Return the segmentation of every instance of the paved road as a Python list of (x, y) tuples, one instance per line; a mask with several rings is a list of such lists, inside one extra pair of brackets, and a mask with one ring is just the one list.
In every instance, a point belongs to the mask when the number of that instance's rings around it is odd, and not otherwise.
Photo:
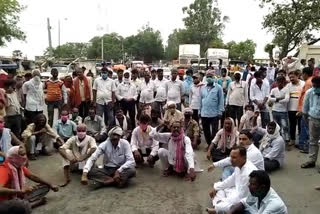
[[(34, 214), (62, 214), (66, 213), (83, 214), (98, 214), (102, 213), (123, 214), (156, 214), (160, 213), (177, 214), (191, 213), (194, 214), (203, 213), (209, 202), (208, 195), (209, 188), (214, 182), (218, 180), (221, 173), (220, 169), (212, 173), (205, 172), (198, 174), (197, 180), (193, 183), (187, 182), (175, 177), (164, 178), (160, 176), (160, 164), (158, 161), (154, 169), (146, 168), (138, 169), (137, 176), (133, 181), (131, 186), (126, 189), (106, 188), (97, 190), (93, 190), (87, 186), (81, 186), (80, 181), (80, 175), (73, 175), (73, 180), (71, 184), (57, 193), (50, 192), (48, 196), (48, 204), (34, 210)], [(315, 214), (319, 213), (320, 207), (320, 192), (313, 190), (315, 185), (320, 185), (320, 176), (315, 169), (310, 169), (304, 170), (300, 169), (300, 164), (308, 157), (295, 150), (288, 153), (287, 158), (287, 163), (285, 168), (271, 175), (272, 185), (287, 204), (290, 214)], [(63, 174), (61, 166), (61, 159), (57, 153), (53, 156), (49, 157), (40, 157), (40, 159), (31, 163), (31, 168), (34, 172), (39, 173), (48, 179), (60, 185), (63, 181)], [(205, 154), (202, 149), (196, 152), (201, 164), (202, 168), (206, 168), (209, 163), (205, 158)]]

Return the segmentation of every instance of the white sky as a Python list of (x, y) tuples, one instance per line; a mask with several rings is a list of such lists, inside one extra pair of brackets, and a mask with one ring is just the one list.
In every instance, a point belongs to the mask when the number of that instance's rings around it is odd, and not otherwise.
[[(183, 19), (182, 7), (189, 5), (194, 0), (19, 0), (22, 4), (28, 6), (21, 15), (19, 24), (27, 37), (25, 42), (15, 40), (5, 46), (0, 48), (0, 55), (11, 56), (13, 50), (20, 49), (25, 57), (32, 58), (37, 55), (42, 55), (44, 51), (48, 46), (47, 22), (46, 18), (49, 16), (52, 28), (52, 42), (54, 47), (58, 45), (58, 20), (61, 19), (61, 44), (68, 42), (88, 42), (92, 37), (106, 33), (116, 32), (125, 37), (135, 34), (141, 27), (149, 23), (150, 26), (160, 31), (164, 41), (166, 42), (169, 34), (176, 28), (183, 28)], [(259, 8), (257, 0), (218, 0), (220, 9), (224, 15), (229, 16), (230, 20), (226, 25), (224, 32), (223, 39), (226, 43), (232, 40), (239, 42), (248, 39), (252, 39), (257, 43), (256, 58), (267, 57), (267, 54), (263, 51), (265, 44), (272, 40), (272, 36), (262, 29), (262, 21), (265, 10)], [(105, 31), (98, 31), (99, 26), (103, 27)]]

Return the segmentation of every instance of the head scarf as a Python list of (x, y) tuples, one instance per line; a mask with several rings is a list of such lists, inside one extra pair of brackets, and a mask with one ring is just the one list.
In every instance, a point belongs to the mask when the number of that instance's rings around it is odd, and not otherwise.
[(189, 113), (191, 113), (192, 115), (193, 111), (191, 108), (185, 108), (183, 112), (184, 114)]
[(218, 149), (222, 149), (225, 153), (226, 149), (226, 148), (231, 149), (237, 142), (236, 143), (239, 134), (238, 133), (237, 129), (235, 128), (235, 124), (233, 119), (229, 117), (225, 119), (226, 120), (224, 121), (229, 120), (232, 122), (231, 132), (227, 132), (223, 127), (221, 138), (218, 143), (217, 147)]
[(115, 127), (111, 129), (108, 133), (109, 138), (110, 137), (114, 134), (116, 134), (120, 136), (124, 135), (123, 134), (123, 131), (121, 127), (117, 126), (115, 126)]
[(167, 108), (172, 105), (175, 105), (176, 107), (176, 103), (173, 101), (168, 101), (167, 104)]
[(273, 134), (269, 134), (268, 131), (266, 135), (265, 133), (265, 136), (261, 139), (260, 144), (260, 148), (259, 146), (260, 151), (262, 151), (274, 140), (280, 136), (280, 130), (281, 130), (280, 126), (276, 123), (276, 128)]
[(11, 171), (12, 175), (11, 184), (11, 188), (15, 189), (16, 190), (21, 190), (25, 184), (25, 178), (23, 168), (27, 162), (27, 158), (19, 155), (18, 153), (19, 151), (20, 146), (13, 146), (8, 150), (6, 161)]

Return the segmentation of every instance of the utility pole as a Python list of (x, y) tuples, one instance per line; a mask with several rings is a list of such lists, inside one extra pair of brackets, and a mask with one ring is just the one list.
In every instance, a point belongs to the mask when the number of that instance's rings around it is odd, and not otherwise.
[(52, 46), (51, 31), (50, 20), (51, 19), (47, 18), (47, 22), (48, 36), (49, 45), (50, 53), (52, 50)]
[(58, 21), (58, 46), (60, 46), (60, 38), (61, 34), (60, 27), (60, 18)]
[(101, 56), (103, 62), (104, 59), (104, 40), (102, 35), (101, 40)]

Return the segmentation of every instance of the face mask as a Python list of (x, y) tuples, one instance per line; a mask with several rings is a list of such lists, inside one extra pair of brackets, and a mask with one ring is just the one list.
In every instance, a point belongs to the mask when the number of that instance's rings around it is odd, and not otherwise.
[(34, 78), (33, 76), (34, 81), (38, 82), (42, 81), (41, 80), (39, 76), (35, 76)]
[(101, 75), (103, 80), (106, 80), (108, 78), (108, 74), (104, 73)]
[(314, 93), (318, 95), (320, 95), (320, 88), (314, 88)]
[(124, 83), (130, 83), (130, 79), (128, 78), (124, 78), (123, 82), (124, 80)]
[(193, 80), (191, 76), (187, 76), (187, 78), (185, 78), (189, 81), (192, 81)]
[(66, 122), (69, 118), (69, 116), (67, 115), (63, 116), (61, 116), (61, 120), (62, 122)]
[(141, 130), (144, 131), (146, 131), (148, 126), (147, 124), (141, 124), (139, 125)]
[(14, 166), (16, 168), (20, 168), (26, 165), (27, 161), (27, 158), (25, 156), (21, 156), (17, 154), (13, 154), (15, 155), (12, 155), (8, 157), (7, 158), (8, 162)]
[(208, 78), (206, 78), (207, 83), (209, 84), (213, 84), (214, 83), (214, 79), (210, 77)]
[(84, 139), (86, 136), (86, 132), (77, 132), (77, 135), (78, 139)]
[(0, 130), (3, 130), (5, 126), (5, 124), (6, 123), (2, 122), (0, 124)]
[(247, 110), (246, 113), (249, 118), (249, 119), (254, 116), (254, 112), (250, 110)]

